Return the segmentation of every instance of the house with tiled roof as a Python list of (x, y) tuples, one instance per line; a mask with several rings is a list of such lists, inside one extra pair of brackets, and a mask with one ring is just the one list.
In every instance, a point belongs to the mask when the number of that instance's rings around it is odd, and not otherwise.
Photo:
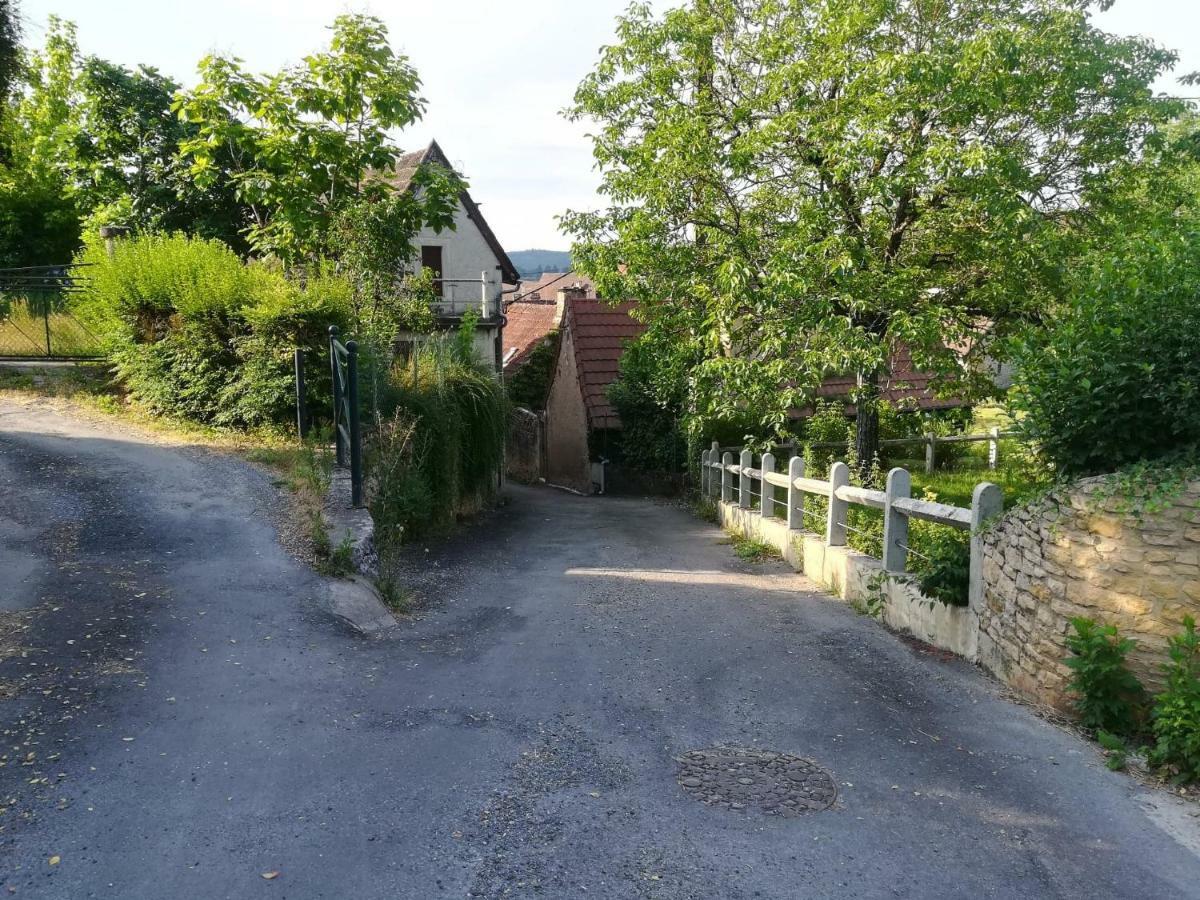
[(536, 348), (548, 340), (560, 327), (564, 313), (564, 298), (572, 293), (584, 296), (595, 296), (591, 281), (573, 272), (561, 273), (545, 273), (537, 281), (522, 284), (504, 306), (506, 321), (504, 334), (503, 369), (506, 376), (513, 374), (522, 367)]
[[(437, 306), (439, 320), (446, 328), (455, 327), (469, 309), (481, 315), (477, 327), (476, 347), (479, 357), (499, 370), (502, 366), (505, 284), (520, 281), (516, 269), (469, 192), (465, 189), (459, 193), (453, 228), (439, 232), (427, 227), (421, 230), (413, 241), (418, 250), (411, 266), (414, 271), (431, 270), (440, 296)], [(455, 168), (435, 140), (426, 147), (397, 158), (394, 170), (380, 176), (397, 191), (420, 190), (413, 185), (416, 174), (423, 166), (438, 165), (451, 170)]]
[(646, 329), (631, 316), (635, 303), (610, 304), (582, 289), (565, 293), (563, 322), (558, 357), (546, 407), (546, 475), (548, 482), (591, 494), (603, 481), (602, 472), (593, 465), (591, 449), (602, 437), (620, 429), (621, 422), (607, 395), (608, 388), (617, 378), (620, 358), (626, 346)]

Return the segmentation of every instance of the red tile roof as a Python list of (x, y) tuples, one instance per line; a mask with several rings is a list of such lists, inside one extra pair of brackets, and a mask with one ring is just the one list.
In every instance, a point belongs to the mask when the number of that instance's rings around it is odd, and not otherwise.
[(620, 428), (620, 420), (607, 398), (607, 388), (617, 377), (619, 359), (626, 345), (645, 331), (645, 325), (633, 319), (630, 314), (636, 304), (632, 301), (610, 304), (593, 297), (568, 297), (566, 303), (566, 326), (570, 331), (582, 393), (590, 427), (595, 429)]
[[(958, 407), (964, 405), (961, 399), (936, 396), (930, 386), (933, 379), (929, 373), (914, 371), (910, 351), (902, 346), (893, 356), (891, 373), (881, 380), (882, 396), (892, 404), (902, 409), (934, 410)], [(823, 399), (845, 397), (856, 387), (856, 378), (852, 375), (829, 376), (816, 391), (816, 396)], [(849, 416), (855, 412), (855, 404), (847, 402), (846, 412)], [(809, 410), (798, 411), (797, 415), (807, 415)]]
[(524, 363), (535, 348), (555, 329), (560, 325), (560, 311), (556, 301), (514, 301), (505, 306), (507, 321), (503, 330), (503, 371), (507, 374), (514, 372)]

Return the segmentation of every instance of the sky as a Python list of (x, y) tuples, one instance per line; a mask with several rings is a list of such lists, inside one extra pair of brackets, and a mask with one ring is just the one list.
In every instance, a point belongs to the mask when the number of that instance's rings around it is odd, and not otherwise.
[[(328, 27), (337, 14), (349, 11), (376, 14), (388, 24), (393, 48), (408, 55), (420, 74), (429, 109), (424, 119), (396, 137), (404, 149), (416, 149), (434, 137), (471, 182), (471, 193), (503, 245), (510, 251), (531, 248), (568, 249), (569, 239), (558, 232), (555, 216), (567, 209), (590, 209), (599, 205), (586, 125), (566, 122), (559, 112), (569, 104), (576, 85), (595, 63), (601, 46), (613, 41), (615, 20), (630, 0), (373, 0), (366, 2), (310, 0), (19, 0), (27, 43), (41, 43), (51, 13), (76, 22), (81, 50), (129, 66), (150, 64), (187, 86), (196, 83), (196, 61), (212, 51), (237, 56), (255, 71), (274, 71), (325, 45)], [(1146, 36), (1180, 53), (1179, 73), (1200, 70), (1200, 0), (1119, 0), (1097, 19), (1108, 31)], [(1157, 85), (1167, 93), (1182, 91), (1171, 77)], [(655, 0), (656, 9), (676, 4)]]

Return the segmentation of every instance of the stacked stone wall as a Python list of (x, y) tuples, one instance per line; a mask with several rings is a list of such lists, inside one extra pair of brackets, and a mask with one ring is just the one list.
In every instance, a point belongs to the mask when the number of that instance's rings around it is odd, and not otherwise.
[(979, 662), (1020, 692), (1061, 709), (1070, 705), (1066, 639), (1074, 616), (1116, 625), (1123, 635), (1138, 641), (1130, 659), (1132, 670), (1151, 690), (1159, 687), (1169, 637), (1179, 632), (1185, 614), (1200, 620), (1200, 480), (1187, 484), (1165, 508), (1139, 517), (1124, 510), (1128, 502), (1113, 493), (1104, 478), (1089, 479), (1011, 512), (984, 535), (983, 577), (984, 591), (979, 616)]

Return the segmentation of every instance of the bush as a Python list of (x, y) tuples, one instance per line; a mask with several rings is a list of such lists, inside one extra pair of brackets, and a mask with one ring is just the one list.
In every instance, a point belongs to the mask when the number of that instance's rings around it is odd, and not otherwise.
[(1165, 666), (1166, 686), (1164, 691), (1156, 696), (1152, 719), (1152, 730), (1156, 741), (1150, 753), (1150, 761), (1154, 764), (1174, 769), (1180, 780), (1200, 781), (1200, 636), (1196, 634), (1195, 620), (1185, 616), (1183, 633), (1172, 638), (1170, 646), (1170, 662)]
[(470, 339), (475, 324), (467, 320), (457, 336), (430, 340), (419, 352), (415, 380), (410, 362), (394, 367), (382, 392), (382, 423), (367, 459), (371, 510), (384, 548), (447, 530), (458, 514), (474, 511), (494, 495), (504, 451), (508, 406), (499, 380), (473, 360)]
[(617, 446), (608, 448), (606, 455), (613, 456), (621, 463), (643, 471), (678, 473), (689, 468), (687, 441), (681, 425), (685, 405), (686, 385), (663, 370), (660, 364), (657, 345), (653, 341), (642, 339), (632, 343), (620, 357), (618, 378), (608, 387), (607, 396), (621, 420), (621, 429)]
[(76, 313), (103, 338), (109, 355), (131, 395), (153, 412), (220, 426), (243, 427), (287, 423), (294, 415), (293, 349), (308, 350), (308, 408), (319, 411), (329, 407), (329, 373), (326, 365), (328, 325), (347, 326), (350, 309), (350, 288), (341, 278), (317, 274), (302, 288), (264, 264), (245, 264), (221, 242), (177, 235), (147, 235), (118, 243), (112, 258), (99, 243), (88, 244), (77, 261), (88, 264), (88, 285), (76, 304)]
[(1127, 735), (1135, 732), (1141, 720), (1145, 704), (1145, 691), (1127, 667), (1126, 656), (1135, 645), (1135, 641), (1120, 637), (1115, 626), (1103, 626), (1085, 618), (1076, 618), (1071, 621), (1076, 633), (1067, 637), (1067, 645), (1073, 655), (1064, 662), (1074, 671), (1068, 687), (1076, 693), (1075, 707), (1085, 727), (1118, 735)]
[(1134, 461), (1159, 458), (1200, 441), (1200, 236), (1194, 228), (1172, 222), (1156, 231), (1142, 233), (1108, 248), (1077, 280), (1069, 308), (1046, 326), (1028, 335), (1017, 351), (1015, 384), (1010, 396), (1024, 430), (1062, 474), (1074, 476), (1110, 472)]
[(967, 606), (969, 597), (970, 555), (970, 533), (919, 521), (912, 521), (910, 528), (910, 545), (921, 555), (913, 554), (909, 560), (909, 567), (922, 593), (932, 599), (948, 605)]

